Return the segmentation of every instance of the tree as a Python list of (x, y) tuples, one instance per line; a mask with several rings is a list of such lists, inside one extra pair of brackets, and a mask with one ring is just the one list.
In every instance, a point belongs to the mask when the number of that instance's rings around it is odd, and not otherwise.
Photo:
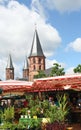
[(38, 74), (33, 77), (35, 78), (42, 78), (46, 77), (46, 73), (45, 75), (44, 71), (40, 70), (42, 71), (38, 71)]
[(81, 73), (81, 64), (80, 64), (75, 68), (73, 69), (74, 73)]
[(52, 68), (51, 72), (51, 76), (60, 76), (65, 74), (64, 69), (65, 68), (60, 67), (62, 66), (57, 63), (52, 64), (54, 65)]

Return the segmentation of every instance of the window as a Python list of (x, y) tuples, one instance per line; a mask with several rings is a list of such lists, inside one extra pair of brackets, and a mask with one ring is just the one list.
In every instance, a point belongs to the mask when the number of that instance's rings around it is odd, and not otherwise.
[(35, 63), (35, 58), (33, 58), (33, 63)]
[(35, 64), (33, 67), (33, 70), (36, 70)]
[(41, 63), (41, 58), (39, 58), (39, 63)]
[(41, 64), (39, 67), (39, 70), (41, 70)]

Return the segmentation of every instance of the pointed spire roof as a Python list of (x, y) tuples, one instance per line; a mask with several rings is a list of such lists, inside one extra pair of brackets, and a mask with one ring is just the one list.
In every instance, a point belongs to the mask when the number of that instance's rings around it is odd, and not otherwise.
[(24, 62), (24, 66), (23, 69), (28, 69), (29, 65), (28, 64), (27, 55), (26, 58)]
[(45, 57), (43, 53), (43, 52), (40, 42), (36, 28), (35, 30), (33, 39), (31, 51), (29, 57), (34, 56), (44, 56)]
[(9, 68), (13, 69), (14, 68), (12, 62), (11, 54), (9, 54), (7, 65), (6, 69), (7, 68)]

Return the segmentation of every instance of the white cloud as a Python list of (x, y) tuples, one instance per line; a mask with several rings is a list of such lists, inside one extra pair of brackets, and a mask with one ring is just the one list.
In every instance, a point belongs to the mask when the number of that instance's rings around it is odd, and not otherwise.
[[(42, 47), (45, 53), (45, 57), (54, 55), (55, 49), (59, 47), (61, 42), (61, 38), (59, 35), (58, 31), (49, 24), (49, 22), (47, 25), (45, 17), (41, 17), (41, 15), (31, 9), (28, 8), (24, 5), (19, 4), (17, 1), (11, 0), (10, 1), (6, 0), (8, 2), (6, 5), (4, 4), (0, 4), (0, 61), (1, 59), (0, 64), (1, 70), (0, 72), (1, 76), (0, 78), (4, 78), (3, 72), (5, 68), (7, 63), (5, 63), (5, 58), (7, 62), (8, 54), (11, 53), (13, 61), (13, 62), (15, 65), (16, 69), (18, 73), (15, 74), (19, 74), (15, 76), (18, 77), (21, 75), (19, 71), (23, 71), (20, 69), (23, 67), (22, 65), (24, 61), (24, 59), (27, 54), (28, 57), (30, 50), (31, 46), (34, 32), (34, 25), (37, 21), (37, 28)], [(17, 70), (17, 65), (18, 65), (18, 69)], [(5, 0), (2, 1), (6, 2), (5, 1)], [(49, 51), (48, 49), (49, 47)], [(4, 62), (4, 66), (3, 64)]]
[[(60, 12), (67, 12), (76, 11), (81, 9), (81, 0), (47, 0), (43, 1), (45, 0), (40, 0), (40, 3), (42, 7), (43, 8), (43, 6), (49, 8), (50, 9), (54, 9), (59, 11)], [(32, 0), (35, 1), (35, 5), (36, 5), (38, 4), (36, 4), (38, 0)], [(34, 6), (38, 9), (40, 8), (37, 8), (37, 6)], [(38, 6), (38, 7), (39, 7), (40, 6)], [(40, 11), (41, 10), (39, 10), (39, 11)], [(43, 10), (43, 9), (42, 9), (42, 10)]]
[(74, 67), (69, 67), (71, 68), (66, 69), (66, 75), (74, 74), (74, 70), (73, 72)]
[(78, 38), (73, 41), (74, 42), (69, 43), (66, 49), (67, 50), (71, 49), (70, 48), (77, 52), (81, 52), (81, 38)]
[[(51, 55), (52, 57), (55, 52), (55, 49), (59, 47), (61, 42), (61, 37), (59, 35), (58, 31), (50, 25), (48, 24), (41, 24), (39, 29), (40, 35), (39, 35), (41, 39), (40, 40), (43, 47), (44, 52), (46, 56), (50, 57)], [(43, 30), (43, 34), (42, 32)], [(45, 36), (44, 34), (45, 32)]]
[(43, 16), (41, 17), (46, 18), (45, 14), (45, 10), (40, 0), (32, 0), (31, 6), (32, 10), (40, 14), (40, 16)]
[(56, 59), (46, 59), (46, 68), (54, 67), (53, 66), (54, 63), (59, 63), (57, 64), (61, 65), (62, 68), (65, 68), (66, 65), (63, 63), (58, 62)]
[(4, 79), (5, 77), (5, 70), (7, 63), (6, 64), (6, 59), (4, 57), (4, 59), (0, 57), (0, 79)]
[(46, 69), (52, 67), (54, 63), (58, 63), (57, 62), (55, 59), (51, 60), (50, 59), (46, 59)]

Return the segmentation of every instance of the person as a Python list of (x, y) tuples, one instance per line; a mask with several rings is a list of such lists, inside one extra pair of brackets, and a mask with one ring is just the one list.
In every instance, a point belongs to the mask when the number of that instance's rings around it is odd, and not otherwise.
[(26, 100), (24, 100), (23, 104), (25, 108), (28, 106), (28, 101)]

